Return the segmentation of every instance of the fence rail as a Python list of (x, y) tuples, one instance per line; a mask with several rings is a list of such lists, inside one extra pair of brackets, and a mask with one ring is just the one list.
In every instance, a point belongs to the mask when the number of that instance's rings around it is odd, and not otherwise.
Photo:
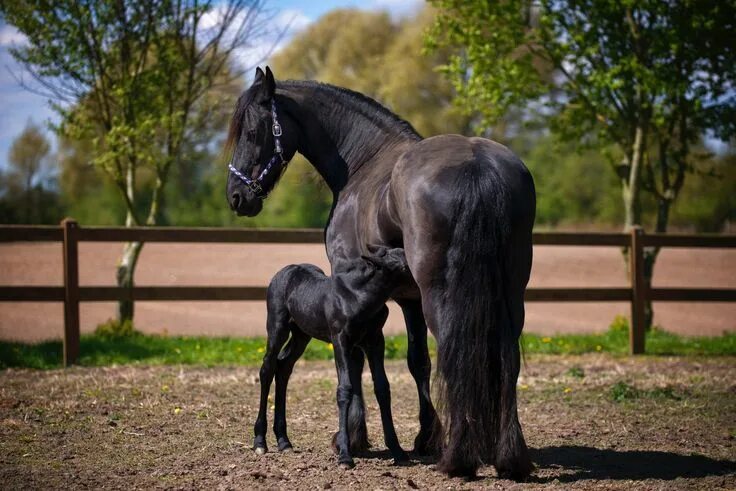
[[(74, 220), (65, 219), (60, 227), (0, 225), (0, 242), (63, 242), (64, 286), (0, 286), (0, 301), (23, 302), (64, 302), (64, 365), (74, 364), (79, 357), (79, 302), (130, 300), (147, 301), (175, 300), (200, 301), (266, 300), (266, 287), (200, 286), (136, 286), (129, 288), (106, 286), (79, 286), (78, 242), (125, 242), (272, 243), (323, 243), (323, 231), (316, 229), (257, 229), (152, 227), (80, 227)], [(641, 228), (635, 228), (629, 233), (589, 233), (541, 232), (532, 234), (534, 245), (624, 247), (630, 248), (630, 287), (615, 288), (528, 288), (524, 300), (531, 302), (630, 302), (631, 308), (630, 353), (635, 354), (644, 353), (644, 308), (646, 301), (736, 302), (736, 289), (678, 288), (647, 288), (643, 275), (643, 249), (647, 247), (736, 248), (736, 235), (694, 234), (645, 234)]]

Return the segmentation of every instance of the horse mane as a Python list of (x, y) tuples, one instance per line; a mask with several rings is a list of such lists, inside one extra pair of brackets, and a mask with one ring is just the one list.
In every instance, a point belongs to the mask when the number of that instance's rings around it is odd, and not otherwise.
[(235, 110), (231, 118), (227, 136), (224, 147), (226, 152), (231, 151), (237, 143), (238, 139), (241, 135), (244, 122), (244, 118), (246, 110), (255, 98), (256, 91), (249, 88), (241, 94), (237, 101)]
[[(412, 125), (375, 100), (359, 92), (325, 83), (315, 81), (295, 80), (284, 80), (276, 83), (277, 91), (290, 92), (310, 92), (327, 102), (320, 107), (322, 121), (337, 134), (349, 128), (352, 133), (351, 138), (340, 142), (342, 156), (346, 162), (355, 162), (350, 169), (351, 173), (360, 167), (362, 161), (389, 145), (396, 140), (422, 140), (421, 136)], [(251, 86), (239, 97), (231, 120), (225, 145), (225, 152), (230, 152), (237, 144), (243, 129), (248, 108), (254, 102), (258, 89)]]
[(343, 105), (357, 110), (363, 115), (376, 122), (382, 123), (383, 126), (392, 128), (400, 135), (415, 139), (421, 139), (421, 136), (410, 123), (400, 117), (376, 100), (359, 92), (330, 84), (311, 80), (288, 80), (281, 82), (277, 82), (277, 88), (289, 89), (293, 88), (297, 89), (301, 88), (324, 91), (328, 93), (337, 103), (348, 103)]

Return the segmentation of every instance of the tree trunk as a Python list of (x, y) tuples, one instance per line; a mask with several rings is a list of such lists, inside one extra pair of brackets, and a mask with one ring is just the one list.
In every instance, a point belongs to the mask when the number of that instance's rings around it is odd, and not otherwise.
[[(641, 205), (641, 172), (646, 144), (646, 136), (643, 126), (637, 126), (634, 141), (629, 153), (627, 152), (628, 173), (622, 177), (622, 196), (624, 204), (625, 214), (624, 232), (629, 232), (633, 226), (642, 226)], [(643, 252), (644, 266), (643, 270), (644, 282), (647, 288), (651, 288), (653, 269), (659, 250), (654, 248), (645, 248)], [(653, 317), (652, 301), (646, 299), (645, 306), (645, 325), (647, 330), (651, 328)], [(630, 279), (631, 277), (629, 254), (629, 248), (625, 247), (622, 251)]]
[[(124, 245), (122, 256), (116, 270), (116, 279), (118, 287), (127, 288), (132, 288), (134, 285), (134, 278), (135, 268), (141, 251), (143, 246), (142, 242), (129, 242)], [(133, 212), (135, 211), (129, 208), (135, 205), (135, 165), (129, 162), (126, 171), (126, 188), (127, 202), (129, 206), (126, 216), (125, 226), (130, 227), (137, 224)], [(132, 321), (134, 314), (134, 301), (126, 299), (118, 301), (118, 306), (117, 319), (121, 325), (126, 321)]]
[(625, 231), (628, 232), (634, 226), (641, 225), (641, 213), (640, 180), (642, 163), (645, 146), (645, 141), (644, 129), (641, 127), (637, 127), (633, 144), (627, 155), (629, 169), (627, 175), (622, 177), (623, 197), (625, 212)]
[[(125, 244), (120, 262), (117, 267), (116, 273), (117, 285), (124, 288), (132, 288), (134, 285), (134, 275), (137, 262), (143, 247), (144, 243), (140, 242), (130, 242)], [(164, 178), (158, 177), (153, 192), (151, 204), (146, 222), (146, 225), (152, 226), (157, 224), (161, 203), (163, 196)], [(121, 324), (128, 320), (132, 321), (134, 316), (134, 301), (130, 300), (122, 300), (118, 302), (118, 320)], [(131, 211), (129, 209), (126, 219), (126, 228), (135, 224)], [(134, 176), (128, 175), (128, 192), (131, 193), (134, 186)], [(133, 198), (129, 202), (134, 203)]]
[[(129, 242), (124, 245), (123, 253), (116, 270), (117, 287), (128, 288), (134, 287), (134, 275), (136, 264), (143, 246), (142, 242)], [(126, 321), (132, 321), (134, 314), (134, 304), (133, 300), (122, 300), (118, 302), (118, 309), (117, 316), (118, 320), (121, 324)]]
[[(655, 228), (655, 233), (666, 233), (667, 231), (670, 210), (672, 203), (672, 199), (666, 196), (657, 199), (657, 218)], [(645, 247), (643, 251), (644, 266), (643, 271), (645, 284), (647, 289), (651, 289), (652, 285), (653, 271), (660, 249), (659, 247)], [(645, 304), (645, 322), (648, 330), (653, 324), (654, 315), (652, 302), (648, 299)]]

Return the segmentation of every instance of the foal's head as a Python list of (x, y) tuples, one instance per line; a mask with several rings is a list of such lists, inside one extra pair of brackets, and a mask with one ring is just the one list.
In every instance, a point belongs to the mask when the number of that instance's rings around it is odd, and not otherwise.
[(296, 126), (292, 119), (288, 117), (284, 109), (276, 100), (275, 94), (276, 84), (271, 70), (267, 67), (265, 73), (258, 67), (253, 84), (240, 97), (231, 121), (226, 147), (232, 152), (229, 168), (230, 172), (227, 183), (226, 193), (231, 209), (241, 216), (255, 216), (261, 211), (264, 199), (274, 187), (296, 150)]
[(390, 290), (401, 277), (409, 273), (407, 262), (403, 248), (390, 248), (382, 246), (368, 245), (369, 254), (363, 255), (358, 259), (350, 260), (336, 266), (346, 285), (358, 291), (364, 291), (369, 294), (384, 293), (386, 298), (390, 295)]

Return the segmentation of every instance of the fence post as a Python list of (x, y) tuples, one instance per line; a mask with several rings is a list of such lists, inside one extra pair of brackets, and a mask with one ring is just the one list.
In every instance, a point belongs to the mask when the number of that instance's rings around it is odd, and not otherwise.
[(644, 234), (643, 230), (639, 225), (631, 228), (631, 239), (629, 255), (630, 265), (630, 280), (632, 292), (631, 308), (630, 345), (630, 354), (643, 354), (645, 351), (645, 303), (647, 294), (643, 275), (644, 269), (642, 238)]
[(70, 218), (65, 218), (61, 223), (63, 230), (63, 267), (65, 295), (64, 300), (64, 327), (63, 350), (63, 365), (67, 367), (77, 362), (80, 350), (80, 329), (79, 296), (78, 249), (77, 235), (78, 225), (76, 221)]

